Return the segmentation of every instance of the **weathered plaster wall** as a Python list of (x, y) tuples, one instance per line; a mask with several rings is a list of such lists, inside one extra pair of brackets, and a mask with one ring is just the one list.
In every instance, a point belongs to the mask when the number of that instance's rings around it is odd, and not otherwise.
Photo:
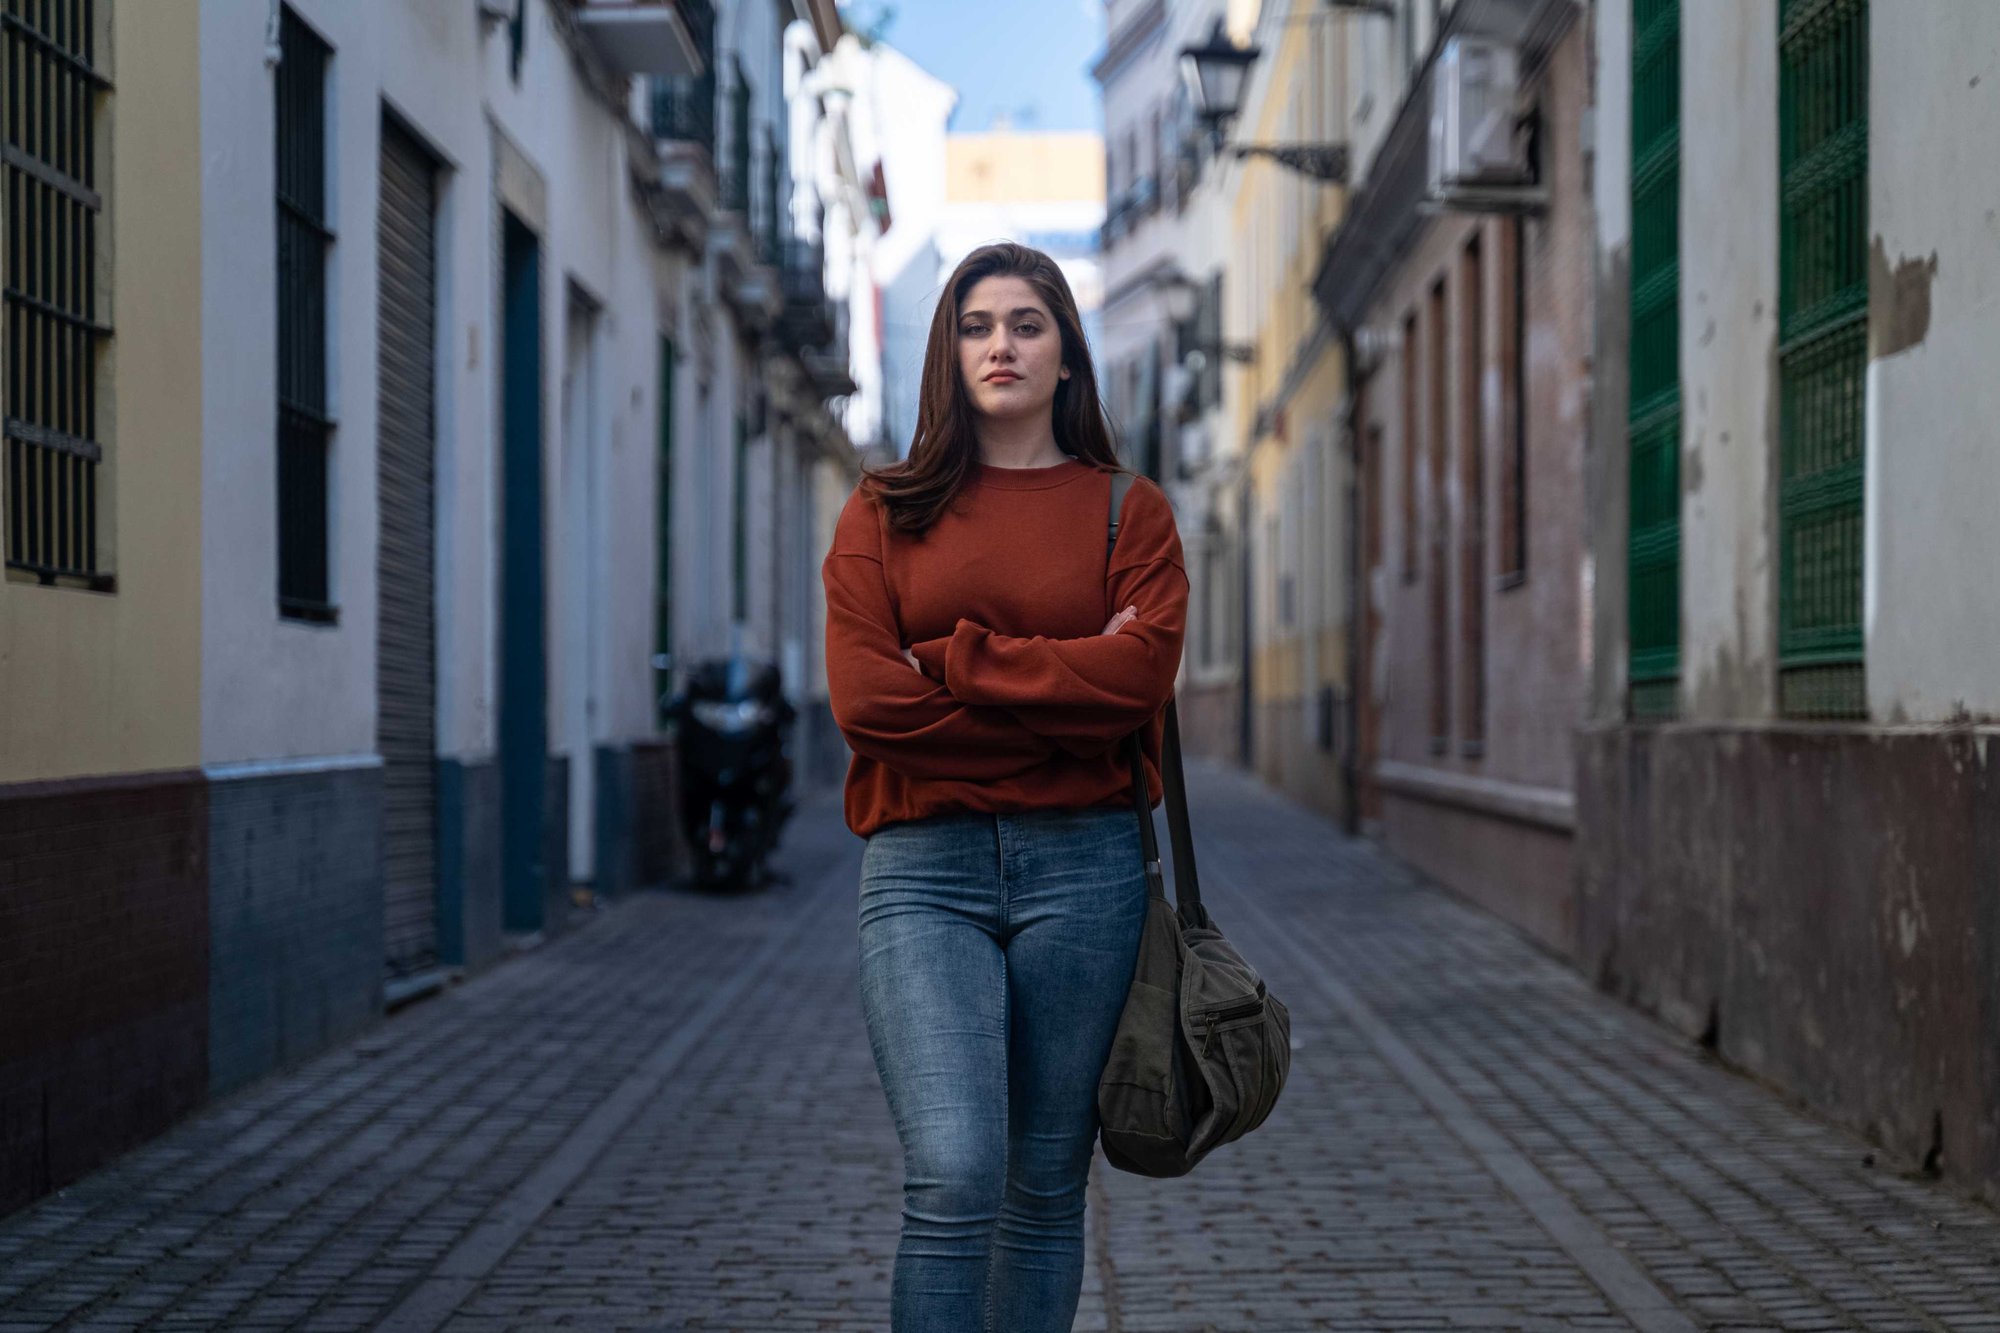
[(1672, 727), (1593, 728), (1580, 738), (1578, 963), (1604, 987), (1692, 1036), (1708, 1033), (1720, 1056), (1885, 1145), (1909, 1166), (1925, 1162), (1990, 1198), (2000, 1194), (2000, 1056), (2000, 895), (2000, 731), (1860, 732), (1850, 727)]
[(1775, 714), (1776, 603), (1773, 482), (1777, 416), (1774, 373), (1778, 298), (1776, 0), (1685, 4), (1682, 13), (1681, 355), (1683, 380), (1681, 713), (1690, 720), (1762, 719)]
[(1871, 24), (1869, 224), (1873, 239), (1870, 290), (1865, 609), (1870, 716), (1888, 722), (2000, 717), (2000, 582), (1985, 574), (2000, 564), (2000, 463), (1992, 438), (2000, 413), (2000, 381), (1992, 365), (2000, 340), (2000, 159), (1989, 148), (2000, 136), (2000, 5), (1961, 2), (1897, 6), (1895, 21)]

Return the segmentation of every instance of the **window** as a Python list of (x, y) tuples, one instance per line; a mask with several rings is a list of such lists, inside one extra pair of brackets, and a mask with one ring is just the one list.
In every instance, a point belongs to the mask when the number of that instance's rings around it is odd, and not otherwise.
[(1157, 212), (1160, 207), (1160, 198), (1166, 194), (1166, 164), (1168, 157), (1165, 144), (1160, 143), (1160, 108), (1152, 107), (1152, 143), (1145, 147), (1152, 156), (1152, 172), (1148, 172), (1152, 181), (1152, 190), (1146, 194), (1146, 212)]
[(97, 28), (91, 0), (55, 0), (34, 6), (32, 19), (10, 3), (4, 28), (4, 66), (10, 87), (0, 111), (5, 127), (4, 301), (6, 366), (4, 405), (5, 471), (0, 476), (7, 567), (33, 574), (40, 582), (109, 590), (112, 579), (100, 566), (98, 469), (104, 458), (98, 419), (98, 370), (111, 330), (100, 321), (99, 248), (104, 201), (98, 190), (98, 129), (111, 87), (96, 67)]
[(1781, 711), (1792, 716), (1853, 717), (1865, 714), (1861, 621), (1864, 373), (1866, 364), (1868, 0), (1783, 0), (1779, 7), (1779, 487), (1779, 700)]
[(1198, 335), (1204, 355), (1200, 379), (1200, 402), (1205, 409), (1218, 406), (1222, 402), (1223, 282), (1222, 273), (1218, 272), (1211, 277), (1198, 313), (1199, 325)]
[(731, 603), (733, 619), (739, 623), (747, 620), (748, 560), (748, 422), (740, 411), (734, 418), (732, 465), (731, 558)]
[(1678, 0), (1640, 0), (1634, 12), (1632, 63), (1632, 216), (1628, 426), (1629, 472), (1628, 567), (1629, 711), (1639, 718), (1674, 714), (1679, 654), (1681, 396), (1680, 392), (1678, 255), (1680, 43)]
[(1527, 440), (1526, 418), (1527, 390), (1524, 349), (1526, 337), (1525, 219), (1517, 215), (1501, 224), (1497, 284), (1501, 313), (1495, 327), (1497, 368), (1501, 399), (1499, 422), (1505, 447), (1499, 470), (1499, 563), (1500, 587), (1514, 587), (1525, 581), (1527, 572), (1528, 534), (1526, 495)]
[(1418, 365), (1419, 349), (1416, 312), (1413, 308), (1404, 318), (1401, 363), (1402, 379), (1401, 412), (1402, 576), (1405, 583), (1413, 582), (1418, 576), (1419, 513), (1417, 496), (1419, 435), (1418, 426)]
[(782, 261), (783, 233), (783, 199), (785, 176), (782, 144), (774, 129), (767, 125), (765, 130), (763, 252), (765, 262), (776, 268)]
[(732, 61), (734, 71), (730, 94), (730, 155), (726, 169), (721, 174), (720, 207), (745, 215), (747, 221), (752, 163), (750, 124), (752, 89), (739, 58)]
[(1450, 667), (1447, 622), (1449, 602), (1448, 526), (1445, 490), (1446, 418), (1446, 291), (1442, 276), (1431, 288), (1426, 316), (1428, 481), (1429, 574), (1430, 724), (1432, 753), (1443, 754), (1448, 747), (1450, 723)]
[(1198, 628), (1198, 658), (1203, 666), (1213, 665), (1216, 660), (1215, 617), (1217, 613), (1218, 581), (1223, 574), (1213, 542), (1205, 546), (1201, 556), (1202, 578), (1200, 591), (1201, 611)]
[(715, 13), (711, 0), (681, 0), (677, 7), (692, 39), (702, 72), (699, 76), (676, 76), (654, 80), (651, 120), (654, 135), (658, 138), (691, 142), (702, 146), (712, 158), (714, 153), (717, 88), (715, 44)]
[(1484, 272), (1480, 237), (1476, 232), (1466, 246), (1463, 258), (1460, 334), (1461, 338), (1460, 481), (1462, 512), (1459, 526), (1461, 671), (1460, 676), (1460, 736), (1463, 753), (1472, 758), (1482, 754), (1485, 735), (1485, 673), (1484, 458), (1487, 431), (1482, 399), (1485, 364), (1485, 333)]
[(325, 82), (331, 49), (287, 7), (280, 18), (282, 58), (276, 74), (276, 111), (278, 603), (282, 617), (329, 622), (335, 616), (329, 583), (329, 454), (333, 426), (328, 399), (327, 264), (334, 235), (327, 215)]

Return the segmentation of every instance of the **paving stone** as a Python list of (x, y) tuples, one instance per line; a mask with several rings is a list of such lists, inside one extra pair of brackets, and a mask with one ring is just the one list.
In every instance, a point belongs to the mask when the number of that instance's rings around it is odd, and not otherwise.
[[(900, 1206), (900, 1157), (861, 1022), (854, 934), (860, 844), (840, 826), (837, 799), (822, 793), (801, 805), (780, 858), (794, 882), (735, 899), (657, 892), (621, 900), (577, 931), (398, 1015), (303, 1067), (247, 1087), (63, 1193), (0, 1222), (0, 1333), (45, 1329), (591, 1330), (876, 1333), (885, 1328)], [(1294, 1013), (1292, 1082), (1269, 1122), (1180, 1181), (1147, 1181), (1096, 1163), (1086, 1221), (1089, 1250), (1077, 1329), (1097, 1333), (1306, 1333), (1310, 1330), (2000, 1329), (2000, 1220), (1927, 1182), (1864, 1164), (1865, 1146), (1798, 1113), (1602, 995), (1505, 926), (1232, 770), (1196, 763), (1190, 773), (1208, 905)]]

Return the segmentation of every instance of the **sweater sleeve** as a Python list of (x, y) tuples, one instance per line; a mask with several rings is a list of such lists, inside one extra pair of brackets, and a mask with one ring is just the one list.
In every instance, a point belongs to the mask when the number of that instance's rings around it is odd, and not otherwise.
[(923, 676), (902, 654), (901, 638), (882, 567), (879, 509), (857, 490), (849, 499), (838, 520), (833, 543), (821, 566), (827, 609), (825, 657), (830, 704), (836, 723), (853, 750), (911, 778), (922, 780), (991, 780), (1012, 776), (1039, 765), (1057, 751), (1054, 741), (1034, 733), (1003, 709), (973, 706), (954, 699), (942, 685)]
[[(1128, 494), (1108, 577), (1109, 607), (1112, 613), (1132, 605), (1136, 616), (1113, 634), (1079, 638), (1017, 637), (997, 633), (969, 619), (960, 618), (942, 653), (942, 679), (951, 696), (963, 704), (1006, 709), (1027, 728), (1086, 758), (1104, 752), (1157, 713), (1172, 695), (1181, 657), (1190, 587), (1170, 503), (1156, 484), (1141, 479)], [(930, 645), (917, 645), (920, 661)]]

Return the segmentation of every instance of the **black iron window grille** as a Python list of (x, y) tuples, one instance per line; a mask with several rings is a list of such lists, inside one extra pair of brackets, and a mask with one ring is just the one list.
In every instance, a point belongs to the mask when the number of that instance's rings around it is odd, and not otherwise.
[(329, 453), (333, 425), (328, 404), (327, 259), (334, 237), (326, 212), (326, 72), (333, 52), (287, 7), (281, 18), (281, 58), (276, 79), (278, 605), (281, 616), (325, 622), (334, 618), (329, 581)]
[(7, 567), (36, 575), (40, 582), (109, 590), (113, 581), (100, 566), (98, 519), (100, 465), (98, 374), (111, 329), (99, 320), (99, 238), (104, 201), (97, 187), (98, 122), (108, 100), (111, 83), (96, 67), (98, 5), (92, 0), (4, 0), (0, 23), (6, 93), (0, 99), (0, 119), (4, 119), (4, 304), (6, 363), (4, 406), (0, 411), (7, 460), (0, 481)]

